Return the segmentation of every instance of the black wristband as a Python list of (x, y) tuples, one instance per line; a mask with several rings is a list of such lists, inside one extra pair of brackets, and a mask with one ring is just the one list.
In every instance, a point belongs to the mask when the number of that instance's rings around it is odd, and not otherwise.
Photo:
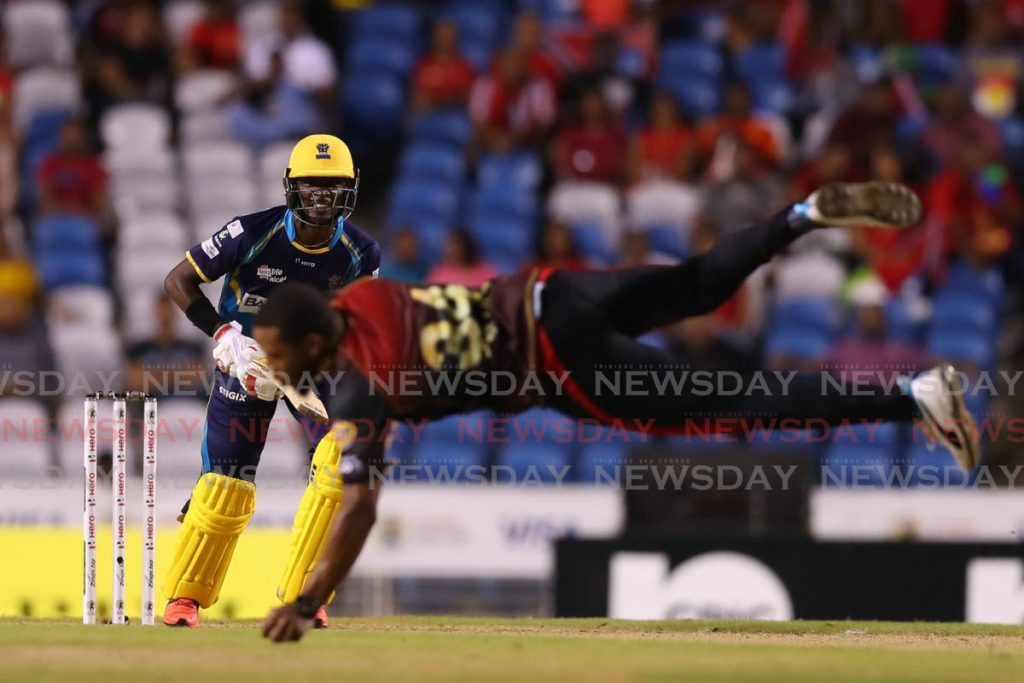
[(212, 338), (218, 328), (227, 323), (217, 312), (206, 297), (203, 296), (198, 298), (189, 305), (185, 312), (186, 317), (199, 329)]
[(320, 603), (313, 598), (305, 596), (300, 596), (294, 603), (297, 611), (300, 616), (306, 619), (313, 619), (320, 607)]

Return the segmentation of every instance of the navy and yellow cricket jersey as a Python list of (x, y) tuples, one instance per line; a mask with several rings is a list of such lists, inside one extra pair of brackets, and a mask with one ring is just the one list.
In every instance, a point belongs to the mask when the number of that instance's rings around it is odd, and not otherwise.
[(349, 221), (345, 221), (330, 243), (321, 248), (311, 249), (298, 243), (292, 212), (283, 205), (235, 218), (211, 237), (186, 251), (186, 257), (204, 282), (212, 282), (224, 276), (225, 280), (218, 305), (218, 313), (227, 320), (240, 322), (246, 335), (251, 335), (252, 320), (275, 287), (285, 282), (302, 282), (329, 294), (362, 275), (376, 277), (380, 264), (380, 248), (376, 241)]

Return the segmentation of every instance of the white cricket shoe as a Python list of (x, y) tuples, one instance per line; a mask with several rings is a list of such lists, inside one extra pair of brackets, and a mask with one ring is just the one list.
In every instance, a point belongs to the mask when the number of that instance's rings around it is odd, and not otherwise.
[(977, 427), (973, 417), (968, 412), (952, 365), (943, 364), (918, 375), (910, 381), (909, 392), (919, 408), (928, 437), (945, 447), (965, 470), (971, 470), (978, 465), (980, 457), (980, 446)]
[(858, 183), (836, 183), (825, 185), (814, 192), (805, 202), (806, 217), (813, 222), (828, 226), (868, 226), (898, 228), (910, 227), (921, 221), (922, 211), (921, 201), (911, 189), (898, 183), (875, 181)]

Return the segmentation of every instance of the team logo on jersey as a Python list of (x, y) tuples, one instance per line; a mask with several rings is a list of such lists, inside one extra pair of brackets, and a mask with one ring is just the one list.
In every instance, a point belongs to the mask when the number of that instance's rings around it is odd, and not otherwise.
[(282, 283), (288, 278), (284, 273), (283, 269), (271, 267), (271, 266), (265, 264), (259, 266), (257, 270), (257, 277), (264, 280), (274, 283)]
[(317, 150), (316, 159), (330, 159), (331, 157), (329, 153), (329, 143), (317, 143)]
[(345, 283), (345, 281), (343, 277), (339, 275), (331, 275), (328, 279), (328, 289), (332, 290), (341, 288)]

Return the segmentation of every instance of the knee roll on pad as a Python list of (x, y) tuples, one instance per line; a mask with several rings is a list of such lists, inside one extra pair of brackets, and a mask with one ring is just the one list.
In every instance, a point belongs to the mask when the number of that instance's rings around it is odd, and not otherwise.
[(179, 532), (173, 561), (164, 582), (163, 591), (166, 599), (191, 598), (205, 608), (215, 604), (238, 539), (253, 515), (255, 503), (255, 488), (254, 483), (211, 472), (203, 475), (193, 489), (190, 503)]
[(294, 520), (288, 561), (277, 592), (278, 597), (284, 602), (292, 602), (298, 598), (322, 551), (334, 518), (341, 505), (343, 494), (343, 479), (340, 467), (341, 452), (353, 440), (354, 430), (345, 426), (334, 429), (322, 438), (316, 448), (311, 462), (309, 483), (301, 500)]

